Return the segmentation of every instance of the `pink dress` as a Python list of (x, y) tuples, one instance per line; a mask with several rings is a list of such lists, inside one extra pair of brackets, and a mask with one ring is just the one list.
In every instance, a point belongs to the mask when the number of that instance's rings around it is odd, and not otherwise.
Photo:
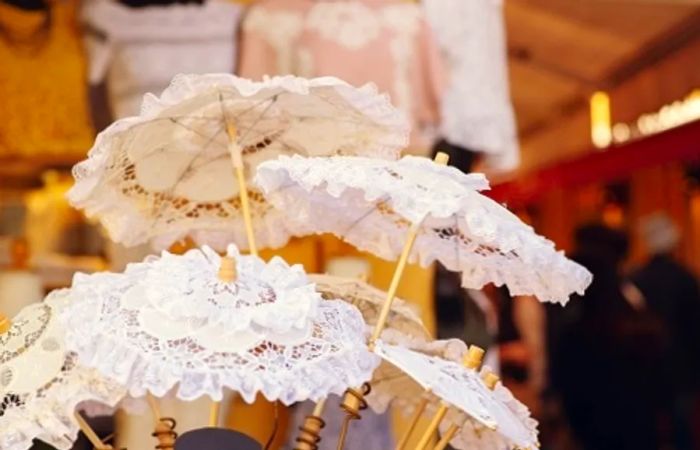
[(354, 0), (350, 1), (288, 0), (261, 0), (251, 7), (243, 22), (239, 67), (240, 76), (258, 79), (264, 75), (292, 74), (305, 77), (335, 76), (357, 86), (372, 81), (381, 91), (389, 94), (393, 103), (407, 114), (413, 125), (411, 147), (412, 153), (427, 153), (439, 124), (440, 96), (446, 82), (439, 52), (419, 4), (398, 0)]

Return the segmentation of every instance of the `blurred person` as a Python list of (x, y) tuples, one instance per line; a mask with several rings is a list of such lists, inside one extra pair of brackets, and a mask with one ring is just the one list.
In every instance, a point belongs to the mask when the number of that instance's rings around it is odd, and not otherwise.
[(669, 217), (662, 213), (656, 213), (641, 220), (639, 229), (641, 238), (649, 255), (648, 261), (631, 278), (641, 293), (647, 307), (661, 322), (669, 337), (669, 345), (663, 355), (663, 365), (671, 382), (666, 386), (669, 398), (674, 448), (681, 450), (693, 448), (691, 419), (693, 404), (697, 400), (700, 387), (700, 326), (700, 294), (697, 281), (693, 274), (674, 259), (673, 252), (677, 249), (680, 239), (679, 230)]
[(546, 383), (547, 352), (546, 345), (546, 318), (544, 306), (533, 296), (511, 297), (506, 288), (501, 288), (497, 290), (498, 306), (498, 338), (502, 377), (505, 383), (523, 403), (527, 405), (534, 416), (539, 416), (541, 407), (539, 400)]
[(628, 248), (627, 237), (621, 232), (599, 225), (587, 225), (576, 231), (576, 251), (573, 259), (587, 268), (593, 275), (593, 281), (583, 297), (573, 299), (567, 308), (551, 309), (549, 333), (551, 354), (550, 365), (551, 387), (561, 400), (561, 405), (574, 435), (584, 450), (659, 449), (659, 441), (657, 428), (664, 382), (659, 357), (663, 336), (653, 318), (640, 306), (637, 298), (628, 298), (629, 290), (621, 274), (621, 266)]

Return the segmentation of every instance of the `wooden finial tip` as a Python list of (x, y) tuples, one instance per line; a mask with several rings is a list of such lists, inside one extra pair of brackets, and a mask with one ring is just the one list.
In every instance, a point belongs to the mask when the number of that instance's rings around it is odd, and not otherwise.
[(491, 372), (489, 372), (484, 375), (483, 380), (486, 385), (490, 390), (494, 390), (497, 384), (500, 380), (499, 376)]
[(227, 256), (221, 257), (221, 260), (218, 275), (219, 280), (223, 282), (228, 283), (235, 281), (237, 277), (237, 272), (236, 261), (233, 257)]
[(441, 165), (447, 165), (449, 161), (449, 155), (443, 152), (438, 152), (434, 160), (435, 163)]
[(485, 350), (477, 346), (473, 345), (469, 347), (469, 348), (467, 353), (464, 358), (464, 364), (467, 368), (476, 370), (481, 366), (485, 352)]
[(0, 315), (0, 334), (4, 334), (8, 332), (10, 329), (12, 324), (11, 320), (7, 317), (1, 314)]

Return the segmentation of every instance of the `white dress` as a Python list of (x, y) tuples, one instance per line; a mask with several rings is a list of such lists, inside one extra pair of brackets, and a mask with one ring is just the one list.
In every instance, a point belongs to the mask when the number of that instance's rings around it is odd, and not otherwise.
[(201, 4), (180, 4), (131, 8), (111, 0), (86, 0), (82, 15), (88, 31), (86, 42), (90, 63), (90, 82), (94, 85), (106, 80), (112, 115), (117, 118), (139, 114), (143, 94), (150, 92), (158, 94), (168, 86), (174, 75), (181, 73), (234, 72), (236, 56), (236, 36), (241, 10), (240, 5), (220, 0), (210, 0)]
[(503, 0), (424, 0), (423, 4), (450, 72), (450, 80), (441, 105), (442, 124), (440, 133), (452, 144), (471, 149), (485, 154), (489, 169), (497, 171), (514, 169), (520, 162), (514, 114), (509, 91), (505, 30), (503, 15)]

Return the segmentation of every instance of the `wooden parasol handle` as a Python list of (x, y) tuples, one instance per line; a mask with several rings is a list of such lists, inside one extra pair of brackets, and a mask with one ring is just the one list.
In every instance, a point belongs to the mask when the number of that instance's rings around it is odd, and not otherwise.
[(428, 427), (424, 433), (415, 449), (416, 450), (422, 450), (426, 449), (430, 441), (435, 433), (438, 429), (440, 424), (444, 418), (447, 412), (449, 407), (446, 403), (442, 402), (439, 408), (433, 417)]
[(403, 450), (409, 442), (410, 437), (415, 429), (419, 421), (429, 402), (427, 395), (425, 395), (421, 400), (416, 409), (409, 425), (396, 447), (396, 450)]
[[(368, 344), (372, 351), (374, 346), (386, 324), (386, 322), (404, 271), (421, 225), (420, 223), (413, 223), (409, 229), (407, 237), (399, 260), (395, 269), (387, 295), (374, 328)], [(439, 151), (434, 160), (435, 164), (442, 165), (446, 165), (449, 160), (449, 156), (445, 153)]]
[(226, 124), (226, 130), (229, 140), (229, 150), (239, 189), (239, 194), (249, 248), (252, 255), (257, 256), (258, 255), (252, 223), (252, 218), (250, 208), (247, 185), (242, 157), (242, 150), (237, 141), (238, 135), (237, 129), (234, 123), (230, 122)]
[(434, 450), (444, 450), (449, 444), (449, 443), (454, 437), (459, 430), (458, 426), (454, 424), (451, 424), (447, 431), (441, 438), (433, 449)]
[(321, 440), (320, 433), (325, 426), (325, 421), (321, 418), (325, 405), (325, 398), (316, 404), (312, 414), (306, 417), (303, 424), (299, 429), (300, 433), (295, 440), (296, 442), (294, 450), (318, 450), (318, 445)]
[(77, 422), (80, 429), (96, 450), (111, 450), (114, 448), (112, 446), (104, 443), (95, 432), (83, 417), (79, 411), (75, 411), (74, 416)]

